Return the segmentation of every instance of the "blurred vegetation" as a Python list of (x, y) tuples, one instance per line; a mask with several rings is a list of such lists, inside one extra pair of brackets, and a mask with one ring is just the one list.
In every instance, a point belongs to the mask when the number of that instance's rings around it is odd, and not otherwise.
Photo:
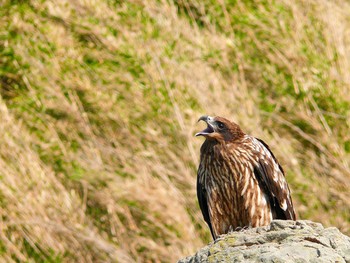
[(350, 97), (350, 5), (345, 1), (290, 1), (210, 1), (183, 0), (175, 1), (120, 1), (104, 0), (64, 1), (2, 0), (0, 12), (0, 168), (0, 228), (0, 258), (7, 262), (172, 262), (193, 252), (211, 239), (197, 204), (195, 184), (201, 139), (194, 138), (193, 134), (202, 128), (196, 121), (203, 114), (224, 116), (239, 123), (246, 132), (263, 139), (268, 143), (286, 170), (299, 218), (318, 221), (327, 226), (333, 225), (350, 235), (350, 174), (349, 170), (350, 150), (349, 115)]

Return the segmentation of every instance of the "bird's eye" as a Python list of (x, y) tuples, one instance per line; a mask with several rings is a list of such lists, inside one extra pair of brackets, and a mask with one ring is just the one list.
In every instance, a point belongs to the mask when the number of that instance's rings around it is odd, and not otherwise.
[(218, 125), (219, 129), (223, 129), (225, 126), (222, 122), (218, 122)]

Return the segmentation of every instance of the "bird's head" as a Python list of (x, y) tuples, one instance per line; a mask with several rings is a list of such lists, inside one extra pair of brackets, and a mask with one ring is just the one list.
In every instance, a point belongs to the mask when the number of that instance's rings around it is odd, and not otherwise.
[(195, 134), (195, 136), (203, 136), (207, 139), (211, 140), (215, 140), (221, 142), (232, 142), (244, 136), (243, 132), (237, 124), (226, 119), (218, 116), (214, 117), (208, 116), (201, 116), (198, 121), (203, 121), (207, 123), (207, 128), (202, 131)]

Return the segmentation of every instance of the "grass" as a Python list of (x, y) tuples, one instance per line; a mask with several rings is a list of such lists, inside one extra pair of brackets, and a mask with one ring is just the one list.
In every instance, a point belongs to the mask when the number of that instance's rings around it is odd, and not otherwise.
[(240, 124), (245, 131), (267, 141), (286, 170), (299, 218), (315, 220), (327, 226), (333, 225), (350, 235), (349, 170), (349, 110), (350, 58), (348, 4), (342, 1), (188, 1), (58, 1), (15, 1), (3, 0), (0, 12), (0, 127), (0, 188), (1, 218), (0, 257), (6, 262), (131, 262), (172, 262), (192, 253), (211, 239), (196, 202), (195, 183), (201, 140), (192, 136), (201, 127), (195, 123), (199, 116), (205, 114), (226, 116)]

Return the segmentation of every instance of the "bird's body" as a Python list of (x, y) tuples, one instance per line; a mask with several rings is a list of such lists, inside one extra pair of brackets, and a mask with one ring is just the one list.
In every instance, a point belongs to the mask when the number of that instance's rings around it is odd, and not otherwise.
[(283, 170), (269, 148), (263, 141), (243, 133), (238, 125), (220, 117), (212, 117), (204, 116), (200, 118), (208, 123), (208, 129), (196, 134), (207, 137), (201, 148), (201, 158), (198, 170), (197, 185), (197, 194), (200, 206), (205, 220), (209, 226), (214, 240), (220, 235), (239, 228), (264, 226), (269, 224), (274, 219), (289, 219), (296, 220), (288, 185), (285, 179)]

